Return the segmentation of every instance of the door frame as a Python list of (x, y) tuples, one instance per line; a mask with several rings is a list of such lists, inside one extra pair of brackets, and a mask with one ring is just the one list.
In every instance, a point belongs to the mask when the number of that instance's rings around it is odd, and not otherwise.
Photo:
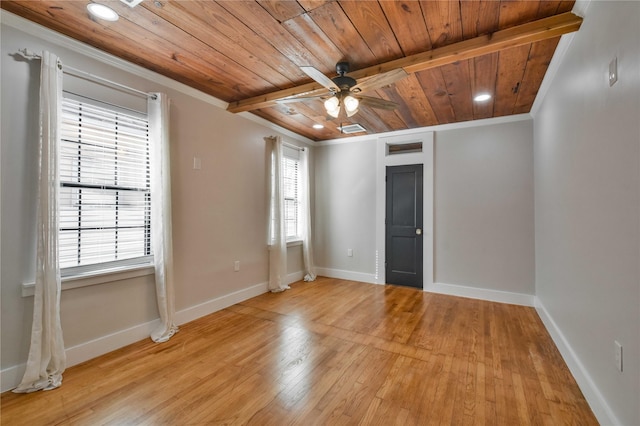
[[(386, 256), (385, 247), (385, 221), (386, 189), (385, 179), (387, 166), (395, 166), (417, 164), (423, 164), (423, 291), (433, 288), (434, 272), (434, 228), (433, 224), (434, 210), (433, 204), (434, 196), (434, 132), (417, 132), (393, 136), (381, 137), (376, 140), (376, 218), (375, 283), (380, 284), (385, 284), (385, 260)], [(400, 153), (389, 155), (389, 145), (405, 144), (422, 142), (422, 152)]]

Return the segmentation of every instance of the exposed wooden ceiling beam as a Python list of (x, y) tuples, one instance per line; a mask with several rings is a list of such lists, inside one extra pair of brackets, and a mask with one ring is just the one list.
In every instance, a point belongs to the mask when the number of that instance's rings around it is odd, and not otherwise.
[[(403, 68), (408, 74), (496, 52), (505, 49), (519, 46), (555, 37), (577, 31), (582, 23), (582, 18), (570, 12), (561, 14), (538, 20), (431, 50), (355, 71), (348, 74), (354, 79), (363, 79), (398, 68)], [(326, 92), (326, 88), (315, 82), (312, 82), (230, 103), (227, 110), (235, 113), (269, 107), (275, 105), (277, 99), (294, 96), (312, 96)]]

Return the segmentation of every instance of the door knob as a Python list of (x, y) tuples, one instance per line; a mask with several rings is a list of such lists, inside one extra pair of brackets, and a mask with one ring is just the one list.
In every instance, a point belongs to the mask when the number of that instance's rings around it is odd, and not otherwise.
[(417, 235), (421, 235), (422, 233), (422, 229), (418, 228), (416, 228), (416, 233)]

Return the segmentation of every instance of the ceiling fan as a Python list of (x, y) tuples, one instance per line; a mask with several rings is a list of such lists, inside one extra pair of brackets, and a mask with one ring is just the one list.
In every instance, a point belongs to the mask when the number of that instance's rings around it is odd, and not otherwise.
[(331, 79), (312, 66), (301, 66), (301, 70), (318, 83), (328, 89), (329, 93), (308, 97), (291, 96), (275, 101), (281, 103), (297, 102), (312, 99), (325, 98), (324, 104), (327, 114), (332, 118), (338, 118), (343, 110), (347, 117), (351, 117), (358, 112), (360, 105), (366, 105), (374, 108), (392, 110), (396, 108), (397, 104), (383, 99), (361, 95), (361, 93), (379, 88), (395, 82), (409, 75), (401, 68), (396, 69), (373, 76), (359, 83), (353, 78), (346, 75), (349, 71), (349, 62), (337, 62), (336, 67), (337, 76)]

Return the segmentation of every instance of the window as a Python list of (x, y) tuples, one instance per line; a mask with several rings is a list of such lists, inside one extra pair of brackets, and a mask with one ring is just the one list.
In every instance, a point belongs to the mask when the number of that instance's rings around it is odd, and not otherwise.
[(299, 171), (300, 165), (298, 159), (283, 155), (283, 161), (282, 168), (284, 196), (284, 220), (287, 240), (299, 239), (301, 234), (300, 229), (300, 219), (299, 178)]
[(150, 155), (148, 123), (146, 115), (107, 105), (100, 105), (79, 100), (64, 93), (60, 153), (60, 196), (59, 261), (63, 277), (80, 273), (151, 262), (151, 236)]
[[(283, 199), (284, 209), (283, 216), (284, 228), (287, 241), (298, 241), (302, 239), (301, 218), (302, 213), (300, 195), (300, 156), (298, 150), (284, 145), (283, 150), (281, 169), (283, 192)], [(274, 210), (275, 206), (272, 202), (270, 216), (271, 222), (269, 239), (274, 242), (275, 218)], [(272, 187), (275, 185), (275, 175), (272, 173), (270, 178)], [(271, 162), (276, 160), (274, 155)]]
[(394, 143), (386, 143), (387, 151), (387, 155), (403, 154), (408, 153), (422, 153), (422, 141), (416, 142)]

